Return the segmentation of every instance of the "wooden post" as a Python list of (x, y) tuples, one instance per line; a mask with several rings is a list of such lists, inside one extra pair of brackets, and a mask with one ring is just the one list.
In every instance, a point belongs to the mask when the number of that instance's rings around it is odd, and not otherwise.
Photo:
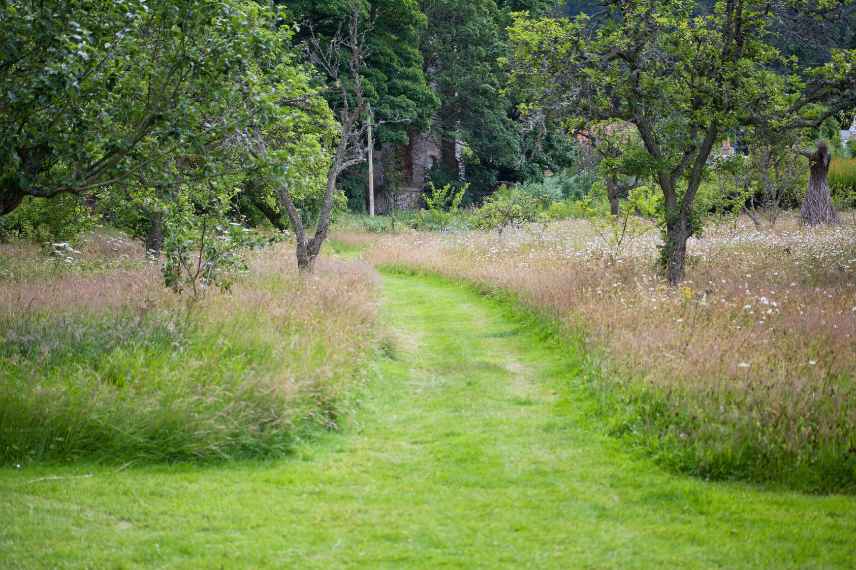
[(369, 105), (368, 112), (368, 180), (369, 208), (369, 213), (370, 217), (375, 217), (375, 204), (374, 181), (373, 147), (374, 143), (373, 136), (373, 118), (371, 108)]

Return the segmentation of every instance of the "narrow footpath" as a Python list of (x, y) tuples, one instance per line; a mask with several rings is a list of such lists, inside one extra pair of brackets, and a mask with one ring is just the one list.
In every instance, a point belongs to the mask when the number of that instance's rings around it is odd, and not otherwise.
[[(11, 543), (23, 563), (38, 549), (52, 548), (51, 567), (272, 568), (522, 568), (550, 569), (856, 568), (856, 499), (844, 497), (815, 497), (764, 490), (748, 485), (710, 483), (669, 474), (599, 433), (581, 411), (583, 396), (573, 389), (572, 358), (523, 329), (492, 303), (467, 289), (429, 278), (385, 275), (383, 313), (390, 337), (379, 380), (368, 390), (355, 423), (343, 434), (335, 434), (300, 449), (297, 459), (223, 467), (140, 468), (29, 487), (14, 509), (20, 525), (46, 524), (44, 544)], [(74, 544), (92, 539), (115, 546), (111, 552), (89, 552), (89, 559), (63, 559)], [(25, 518), (24, 504), (35, 504), (51, 516)], [(191, 516), (175, 514), (175, 503), (199, 505)], [(56, 517), (71, 522), (61, 534), (49, 528)]]

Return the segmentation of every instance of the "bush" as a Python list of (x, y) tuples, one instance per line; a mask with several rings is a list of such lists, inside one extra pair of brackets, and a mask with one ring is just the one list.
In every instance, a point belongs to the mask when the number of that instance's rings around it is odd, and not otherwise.
[(520, 185), (518, 188), (521, 193), (528, 195), (539, 203), (541, 207), (545, 209), (550, 207), (554, 203), (562, 201), (564, 197), (561, 188), (553, 184), (531, 182)]
[(565, 172), (547, 179), (545, 184), (557, 187), (563, 198), (570, 200), (578, 200), (588, 196), (592, 193), (597, 177), (594, 169), (584, 169), (572, 174)]
[(833, 197), (838, 204), (843, 207), (856, 207), (856, 158), (848, 159), (836, 159), (832, 161), (829, 173), (829, 182)]
[(485, 201), (484, 205), (474, 213), (474, 222), (479, 229), (489, 230), (497, 229), (500, 233), (509, 226), (517, 227), (523, 224), (538, 221), (544, 218), (543, 208), (536, 198), (516, 187), (503, 187)]
[(582, 200), (563, 200), (551, 204), (544, 213), (545, 218), (552, 221), (584, 218), (588, 217), (587, 202)]
[(457, 186), (450, 184), (442, 186), (436, 186), (430, 181), (428, 191), (423, 197), (428, 209), (417, 213), (413, 225), (416, 229), (430, 231), (442, 231), (457, 227), (465, 230), (466, 226), (461, 214), (460, 207), (470, 185)]
[(90, 230), (94, 226), (96, 219), (85, 206), (81, 197), (68, 194), (61, 194), (52, 198), (39, 198), (27, 197), (19, 207), (11, 213), (0, 218), (0, 239), (23, 239), (39, 243), (60, 242), (75, 242), (83, 232)]
[(361, 219), (360, 229), (369, 233), (385, 233), (391, 231), (391, 225), (390, 221), (387, 217), (377, 216), (374, 217), (366, 216)]

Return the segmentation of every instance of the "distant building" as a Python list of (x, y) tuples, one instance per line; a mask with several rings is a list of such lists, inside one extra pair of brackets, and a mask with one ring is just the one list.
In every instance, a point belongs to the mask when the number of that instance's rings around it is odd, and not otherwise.
[[(423, 206), (422, 195), (426, 187), (431, 170), (442, 160), (443, 154), (442, 142), (437, 135), (413, 132), (410, 136), (408, 144), (403, 146), (391, 145), (384, 145), (380, 150), (375, 152), (375, 167), (376, 209), (378, 213), (386, 214), (394, 210), (416, 210)], [(393, 189), (385, 171), (386, 157), (397, 154), (401, 160), (401, 178)], [(464, 144), (459, 141), (448, 141), (450, 157), (454, 151), (454, 167), (458, 167), (462, 180), (465, 174), (463, 170), (464, 164), (463, 160)]]

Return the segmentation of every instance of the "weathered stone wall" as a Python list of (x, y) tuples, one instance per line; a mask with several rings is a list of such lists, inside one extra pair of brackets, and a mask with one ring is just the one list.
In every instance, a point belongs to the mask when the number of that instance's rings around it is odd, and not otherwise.
[[(422, 207), (421, 195), (425, 187), (430, 170), (440, 159), (440, 146), (437, 139), (433, 136), (428, 134), (413, 134), (408, 145), (402, 149), (386, 145), (375, 153), (375, 171), (376, 209), (378, 213), (389, 213), (392, 207), (398, 210), (414, 210)], [(384, 170), (385, 161), (384, 157), (403, 150), (404, 170), (404, 178), (394, 193), (387, 186), (388, 179)]]
[(441, 152), (439, 142), (435, 137), (428, 135), (419, 135), (411, 139), (410, 152), (412, 159), (412, 171), (409, 187), (423, 189), (424, 188), (431, 170), (440, 160)]

